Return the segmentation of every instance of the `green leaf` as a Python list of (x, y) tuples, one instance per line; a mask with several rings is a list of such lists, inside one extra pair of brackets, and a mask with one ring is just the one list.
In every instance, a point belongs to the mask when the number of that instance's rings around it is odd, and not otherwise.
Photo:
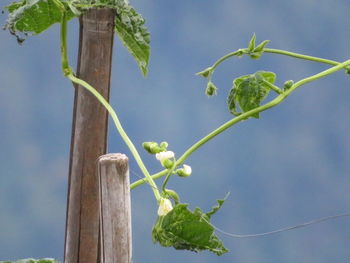
[(254, 33), (249, 43), (248, 48), (248, 52), (252, 52), (253, 51), (255, 47), (256, 37), (255, 33)]
[(17, 38), (21, 43), (24, 39), (18, 33), (23, 33), (24, 35), (31, 34), (38, 34), (46, 30), (52, 25), (61, 21), (63, 13), (62, 8), (66, 8), (68, 20), (74, 16), (72, 12), (67, 8), (67, 2), (60, 0), (23, 0), (18, 2), (14, 2), (5, 8), (9, 11), (9, 15), (5, 27), (7, 29), (13, 34), (17, 36)]
[(230, 193), (227, 193), (225, 197), (223, 198), (225, 199), (218, 199), (217, 201), (217, 205), (212, 207), (212, 210), (207, 213), (206, 214), (209, 219), (211, 218), (211, 216), (215, 214), (222, 206), (228, 197)]
[(265, 40), (257, 46), (254, 50), (254, 52), (262, 52), (265, 47), (270, 41), (271, 40)]
[[(175, 249), (186, 250), (197, 252), (204, 250), (208, 250), (218, 255), (221, 255), (229, 251), (224, 246), (222, 242), (214, 233), (214, 229), (210, 222), (210, 217), (213, 213), (213, 210), (207, 214), (203, 213), (198, 207), (192, 213), (188, 208), (188, 204), (177, 204), (169, 213), (164, 216), (158, 217), (157, 221), (152, 230), (152, 237), (154, 242), (166, 247), (174, 247)], [(222, 203), (218, 205), (221, 207)], [(214, 213), (218, 210), (217, 208)]]
[[(237, 106), (238, 104), (243, 112), (246, 112), (259, 107), (262, 101), (268, 94), (270, 90), (270, 86), (264, 81), (274, 84), (276, 77), (276, 75), (272, 72), (259, 71), (251, 75), (247, 75), (236, 78), (233, 82), (233, 87), (230, 92), (227, 101), (229, 110), (232, 114), (237, 115)], [(251, 116), (259, 119), (259, 113), (256, 113)]]
[(235, 99), (236, 95), (236, 89), (234, 89), (232, 88), (229, 93), (227, 100), (227, 105), (230, 113), (236, 116), (239, 115), (238, 110), (237, 112), (237, 107)]
[(150, 54), (150, 35), (147, 29), (144, 25), (145, 21), (140, 14), (139, 14), (129, 5), (123, 5), (123, 8), (116, 9), (117, 13), (115, 24), (115, 29), (119, 37), (124, 45), (133, 56), (135, 59), (144, 76), (147, 75), (148, 70), (148, 66)]
[(234, 80), (234, 85), (230, 92), (227, 100), (227, 104), (230, 112), (231, 113), (236, 116), (240, 114), (237, 109), (238, 103), (236, 102), (237, 98), (237, 88), (233, 88), (236, 87), (238, 87), (245, 79), (249, 78), (250, 75), (244, 75), (246, 76), (242, 76)]
[(22, 2), (14, 2), (5, 7), (5, 9), (6, 9), (11, 13), (22, 6), (25, 5), (25, 1), (20, 1)]
[(210, 74), (211, 74), (213, 69), (211, 68), (213, 67), (209, 67), (204, 70), (200, 72), (196, 73), (196, 75), (201, 76), (205, 78), (208, 78)]
[(128, 1), (122, 0), (98, 0), (94, 1), (88, 0), (81, 0), (77, 1), (67, 0), (22, 0), (13, 3), (6, 7), (9, 13), (9, 17), (5, 26), (10, 32), (16, 36), (19, 42), (23, 42), (24, 38), (18, 33), (29, 34), (38, 34), (44, 31), (54, 24), (61, 22), (62, 16), (62, 4), (67, 12), (67, 18), (70, 19), (83, 13), (92, 8), (99, 8), (103, 7), (116, 9), (115, 30), (122, 42), (135, 59), (143, 74), (147, 75), (150, 53), (150, 35), (147, 29), (144, 25), (145, 21), (140, 14), (137, 13), (133, 7), (129, 5)]
[(125, 0), (95, 0), (92, 4), (90, 0), (81, 0), (80, 3), (76, 4), (77, 7), (82, 6), (82, 8), (86, 9), (94, 7), (106, 7), (115, 9), (116, 13), (115, 26), (115, 30), (124, 45), (135, 59), (140, 69), (144, 76), (147, 74), (150, 55), (150, 34), (145, 26), (145, 21), (141, 15), (135, 11), (135, 9)]
[(271, 41), (269, 40), (265, 40), (256, 47), (255, 47), (253, 51), (249, 54), (252, 59), (259, 59), (262, 55), (264, 51), (265, 46)]

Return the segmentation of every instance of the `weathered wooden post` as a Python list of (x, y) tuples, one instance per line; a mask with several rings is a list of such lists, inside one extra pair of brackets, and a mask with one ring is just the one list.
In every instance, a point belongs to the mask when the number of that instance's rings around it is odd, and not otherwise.
[(131, 228), (130, 187), (129, 176), (128, 159), (126, 155), (116, 153), (118, 154), (107, 154), (100, 157), (98, 163), (98, 172), (100, 195), (100, 233), (101, 237), (100, 258), (101, 263), (132, 263), (132, 245)]
[[(96, 170), (96, 162), (99, 157), (106, 153), (107, 137), (107, 124), (108, 116), (104, 107), (87, 91), (81, 87), (75, 87), (75, 95), (72, 131), (69, 176), (65, 244), (65, 263), (94, 263), (99, 262), (99, 199), (98, 182)], [(102, 8), (89, 10), (80, 20), (80, 29), (79, 52), (77, 76), (94, 86), (108, 101), (110, 86), (110, 79), (114, 32), (114, 24), (115, 12), (111, 9)]]

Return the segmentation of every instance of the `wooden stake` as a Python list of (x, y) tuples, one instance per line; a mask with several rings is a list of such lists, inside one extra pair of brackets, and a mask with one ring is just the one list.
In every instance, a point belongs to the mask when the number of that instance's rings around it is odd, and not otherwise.
[(100, 218), (101, 248), (101, 263), (128, 263), (132, 262), (132, 248), (131, 225), (130, 188), (128, 163), (128, 159), (126, 155), (120, 154), (108, 154), (100, 157), (98, 164), (98, 175), (100, 183), (99, 187), (100, 191)]
[[(87, 91), (83, 87), (75, 86), (75, 93), (70, 160), (66, 224), (65, 247), (65, 263), (94, 263), (98, 262), (99, 219), (98, 184), (96, 169), (96, 162), (99, 157), (106, 153), (107, 137), (107, 126), (108, 115), (103, 106)], [(114, 30), (114, 22), (115, 14), (112, 9), (91, 9), (81, 17), (80, 22), (79, 54), (77, 75), (95, 88), (108, 100), (109, 92)]]

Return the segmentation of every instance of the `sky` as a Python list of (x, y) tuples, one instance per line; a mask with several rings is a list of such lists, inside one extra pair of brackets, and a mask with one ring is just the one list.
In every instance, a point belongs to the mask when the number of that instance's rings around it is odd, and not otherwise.
[[(116, 108), (125, 129), (140, 151), (150, 172), (158, 172), (161, 168), (156, 160), (141, 150), (141, 142), (167, 140), (170, 148), (179, 156), (190, 146), (220, 125), (232, 118), (226, 108), (226, 97), (234, 78), (261, 70), (274, 71), (277, 75), (277, 86), (292, 78), (296, 81), (324, 70), (327, 66), (269, 54), (265, 54), (259, 61), (246, 58), (228, 60), (216, 71), (213, 79), (219, 89), (216, 97), (208, 98), (204, 93), (206, 81), (195, 75), (226, 53), (245, 47), (253, 34), (257, 34), (257, 41), (270, 40), (269, 47), (342, 61), (350, 57), (349, 47), (348, 2), (344, 0), (305, 0), (167, 1), (148, 1), (132, 0), (132, 4), (145, 17), (151, 36), (152, 52), (148, 78), (142, 77), (136, 64), (120, 42), (116, 39), (113, 57), (111, 104)], [(250, 119), (236, 125), (202, 147), (185, 162), (192, 166), (193, 174), (188, 178), (173, 178), (169, 186), (179, 193), (182, 201), (190, 204), (190, 208), (201, 207), (205, 212), (229, 191), (230, 196), (218, 214), (213, 217), (213, 224), (228, 232), (239, 234), (261, 233), (327, 216), (350, 211), (350, 154), (349, 121), (350, 79), (343, 71), (338, 73), (299, 88), (280, 105), (261, 114), (260, 120)], [(30, 37), (20, 46), (8, 32), (0, 30), (0, 260), (52, 257), (62, 260), (63, 254), (69, 150), (74, 89), (61, 73), (59, 46), (59, 26), (55, 25), (41, 35)], [(152, 243), (151, 230), (157, 216), (157, 206), (149, 186), (145, 185), (132, 190), (133, 258), (134, 263), (153, 262), (197, 262), (206, 263), (235, 262), (335, 262), (343, 262), (350, 257), (348, 246), (350, 239), (349, 218), (339, 219), (297, 230), (260, 238), (236, 239), (217, 233), (231, 252), (219, 257), (209, 252), (196, 253), (161, 247)], [(130, 181), (137, 181), (141, 173), (112, 125), (110, 125), (108, 151), (125, 153), (130, 156)], [(78, 23), (75, 19), (69, 25), (69, 58), (75, 68), (78, 44)], [(6, 14), (0, 14), (0, 24), (5, 24)], [(5, 5), (12, 1), (4, 0), (0, 4)]]

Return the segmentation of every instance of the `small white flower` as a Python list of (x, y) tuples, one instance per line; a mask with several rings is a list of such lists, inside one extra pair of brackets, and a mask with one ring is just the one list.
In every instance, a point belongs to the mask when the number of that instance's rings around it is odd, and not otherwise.
[(170, 200), (165, 198), (161, 198), (158, 210), (158, 215), (160, 216), (164, 216), (168, 213), (173, 209), (172, 204)]
[(168, 159), (174, 158), (175, 155), (174, 152), (170, 151), (166, 151), (162, 152), (156, 154), (156, 159), (160, 161), (161, 162), (162, 162)]
[(183, 166), (183, 170), (186, 175), (189, 176), (191, 175), (192, 171), (192, 170), (191, 166), (184, 164)]
[(191, 166), (185, 164), (184, 163), (183, 168), (176, 170), (175, 173), (181, 177), (187, 177), (191, 175), (192, 171), (192, 170)]

